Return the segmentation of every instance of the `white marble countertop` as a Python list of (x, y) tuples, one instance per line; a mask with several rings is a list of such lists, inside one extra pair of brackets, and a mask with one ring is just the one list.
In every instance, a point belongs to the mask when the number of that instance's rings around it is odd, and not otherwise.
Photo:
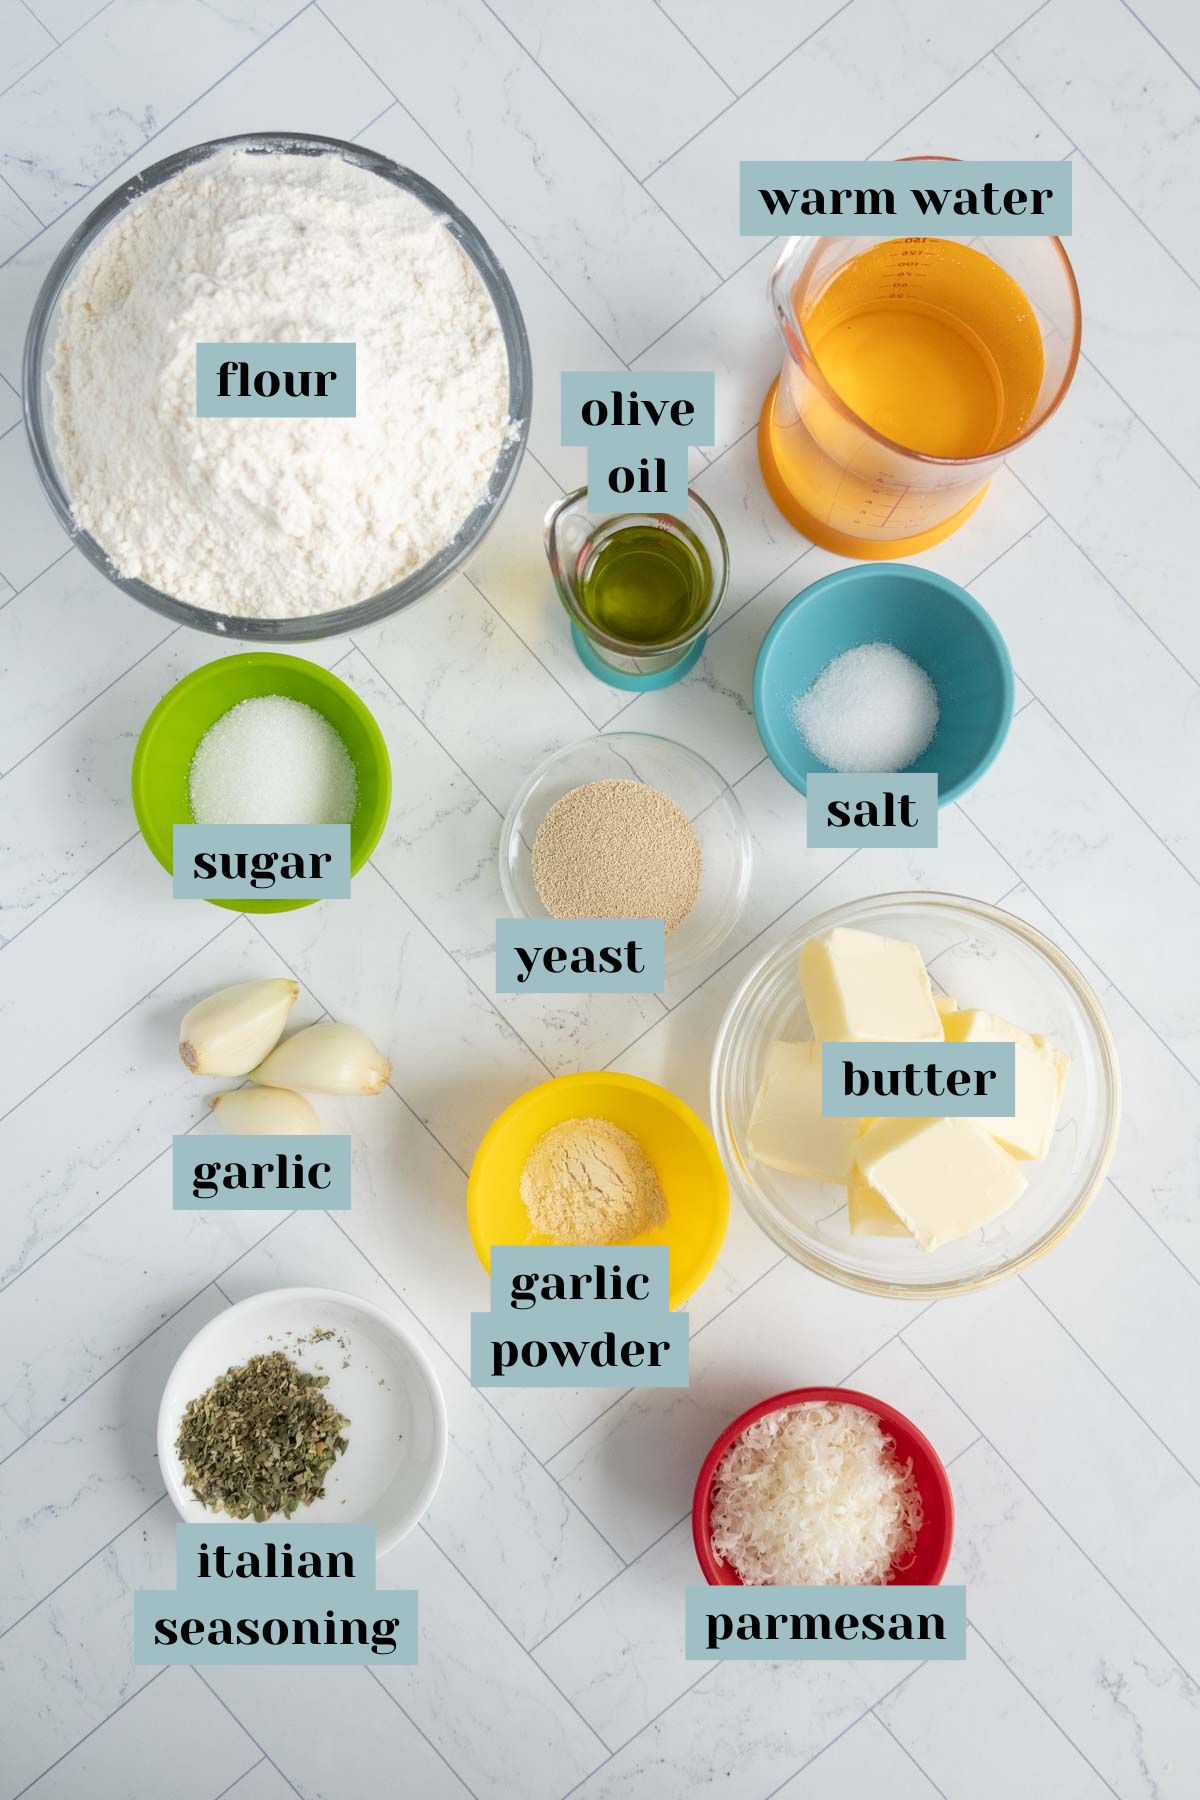
[[(1193, 580), (1200, 453), (1199, 27), (1186, 0), (662, 0), (321, 0), (0, 0), (0, 768), (3, 772), (0, 1400), (0, 1799), (359, 1800), (382, 1793), (531, 1800), (894, 1794), (898, 1800), (1188, 1800), (1200, 1780), (1200, 1447), (1196, 1402), (1200, 1028), (1200, 614)], [(213, 135), (279, 126), (358, 139), (430, 176), (475, 219), (511, 274), (530, 330), (538, 392), (528, 455), (504, 518), (467, 573), (404, 616), (310, 651), (362, 692), (388, 736), (397, 781), (388, 830), (352, 901), (263, 919), (175, 903), (135, 830), (128, 793), (132, 742), (156, 698), (221, 647), (127, 601), (70, 548), (39, 494), (20, 421), (20, 355), (29, 309), (48, 264), (95, 200), (142, 165)], [(1120, 1047), (1127, 1109), (1112, 1177), (1072, 1236), (1025, 1275), (978, 1296), (924, 1308), (851, 1295), (793, 1265), (736, 1212), (719, 1267), (694, 1300), (690, 1391), (483, 1394), (467, 1382), (468, 1317), (487, 1292), (463, 1223), (464, 1168), (493, 1113), (544, 1075), (608, 1063), (664, 1081), (703, 1110), (711, 1035), (735, 983), (774, 940), (841, 898), (921, 884), (1001, 902), (1062, 944), (1097, 985)], [(755, 650), (779, 607), (835, 561), (794, 534), (765, 498), (752, 427), (777, 355), (763, 294), (773, 248), (738, 238), (732, 198), (739, 156), (858, 157), (932, 149), (983, 156), (1072, 157), (1085, 355), (1062, 415), (999, 476), (978, 516), (930, 558), (989, 607), (1012, 647), (1020, 708), (999, 762), (943, 823), (938, 851), (807, 852), (794, 796), (763, 757), (747, 698)], [(444, 1483), (423, 1525), (380, 1565), (381, 1582), (421, 1588), (418, 1668), (156, 1670), (131, 1663), (131, 1589), (173, 1585), (173, 1514), (156, 1465), (153, 1424), (164, 1376), (187, 1337), (238, 1297), (293, 1281), (356, 1290), (396, 1310), (431, 1353), (448, 1397), (452, 1444)], [(682, 1585), (696, 1578), (686, 1517), (696, 1465), (716, 1429), (751, 1400), (795, 1383), (850, 1379), (913, 1414), (948, 1461), (960, 1518), (951, 1576), (968, 1584), (969, 1650), (965, 1664), (688, 1664), (681, 1653)], [(563, 1004), (491, 994), (499, 817), (534, 760), (617, 719), (701, 747), (737, 786), (758, 844), (754, 892), (733, 944), (665, 996)], [(680, 687), (633, 701), (592, 681), (574, 657), (542, 563), (540, 517), (583, 465), (558, 443), (558, 371), (620, 364), (717, 369), (718, 436), (696, 479), (733, 539), (733, 597), (701, 665)], [(366, 1027), (395, 1057), (394, 1090), (344, 1109), (356, 1146), (351, 1214), (171, 1213), (168, 1144), (199, 1110), (172, 1048), (177, 1019), (195, 995), (251, 974), (293, 970), (309, 1017), (329, 1006)]]

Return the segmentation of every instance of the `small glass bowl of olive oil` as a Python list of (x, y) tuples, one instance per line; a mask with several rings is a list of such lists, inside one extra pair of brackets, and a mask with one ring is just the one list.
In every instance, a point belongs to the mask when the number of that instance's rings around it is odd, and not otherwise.
[(728, 579), (728, 549), (720, 524), (704, 501), (691, 489), (686, 518), (663, 513), (596, 514), (588, 510), (586, 489), (581, 489), (552, 506), (546, 520), (546, 551), (559, 593), (570, 618), (576, 647), (587, 668), (612, 685), (635, 690), (665, 686), (681, 677), (700, 657), (708, 629), (723, 599)]

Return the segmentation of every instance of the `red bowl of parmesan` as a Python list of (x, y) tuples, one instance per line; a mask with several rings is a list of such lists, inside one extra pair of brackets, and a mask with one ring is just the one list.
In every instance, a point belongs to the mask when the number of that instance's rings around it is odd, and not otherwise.
[(860, 1391), (811, 1386), (776, 1395), (745, 1411), (718, 1436), (700, 1469), (693, 1502), (693, 1539), (701, 1568), (709, 1585), (937, 1585), (947, 1568), (953, 1536), (953, 1500), (945, 1467), (926, 1437), (896, 1409)]

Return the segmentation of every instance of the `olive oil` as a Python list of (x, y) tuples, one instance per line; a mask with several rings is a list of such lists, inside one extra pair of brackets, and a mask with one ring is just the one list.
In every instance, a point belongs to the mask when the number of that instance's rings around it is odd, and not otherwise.
[(579, 603), (586, 617), (609, 638), (645, 649), (663, 647), (687, 636), (702, 619), (712, 594), (713, 574), (710, 558), (702, 542), (684, 521), (658, 514), (651, 519), (622, 519), (605, 526), (588, 542), (577, 565)]

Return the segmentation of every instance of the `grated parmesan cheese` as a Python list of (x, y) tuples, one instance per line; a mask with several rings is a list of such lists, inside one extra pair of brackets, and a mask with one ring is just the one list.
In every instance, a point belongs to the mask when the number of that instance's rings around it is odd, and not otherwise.
[(911, 1560), (922, 1520), (922, 1504), (910, 1461), (900, 1464), (893, 1441), (874, 1414), (849, 1404), (807, 1402), (770, 1414), (748, 1427), (727, 1450), (714, 1477), (710, 1536), (717, 1559), (731, 1565), (745, 1585), (885, 1585)]

